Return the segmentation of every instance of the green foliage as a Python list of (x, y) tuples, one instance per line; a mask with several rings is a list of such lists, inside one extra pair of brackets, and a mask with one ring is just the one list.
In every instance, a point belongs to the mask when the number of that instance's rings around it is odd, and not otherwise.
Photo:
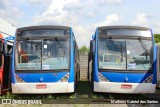
[(84, 44), (79, 50), (80, 54), (85, 54), (89, 52), (89, 48), (87, 48)]
[(154, 36), (156, 43), (160, 43), (160, 34), (154, 34)]

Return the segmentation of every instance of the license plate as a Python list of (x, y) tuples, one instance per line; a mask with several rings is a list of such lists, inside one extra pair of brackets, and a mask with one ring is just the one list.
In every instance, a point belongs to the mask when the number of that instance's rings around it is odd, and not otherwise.
[(47, 88), (47, 85), (45, 84), (37, 84), (36, 87), (38, 89), (43, 89)]
[(132, 89), (132, 85), (130, 85), (122, 84), (121, 87), (121, 89)]

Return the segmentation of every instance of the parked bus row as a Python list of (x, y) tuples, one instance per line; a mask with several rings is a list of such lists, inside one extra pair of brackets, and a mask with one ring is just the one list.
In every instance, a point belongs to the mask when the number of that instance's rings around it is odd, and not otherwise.
[[(11, 88), (13, 94), (38, 94), (61, 93), (70, 93), (75, 92), (76, 86), (80, 78), (80, 68), (79, 53), (77, 43), (73, 32), (71, 27), (63, 26), (33, 26), (29, 27), (18, 28), (15, 33), (15, 36), (11, 37), (1, 38), (0, 46), (1, 56), (5, 56), (1, 58), (1, 78), (0, 82), (1, 86), (1, 95), (4, 89)], [(98, 27), (90, 42), (90, 49), (88, 61), (88, 78), (92, 88), (93, 92), (125, 93), (155, 93), (159, 69), (158, 71), (159, 64), (158, 66), (159, 55), (157, 55), (158, 49), (154, 42), (154, 37), (151, 29), (142, 27), (124, 26), (108, 26), (104, 27)], [(4, 60), (5, 57), (9, 59)]]

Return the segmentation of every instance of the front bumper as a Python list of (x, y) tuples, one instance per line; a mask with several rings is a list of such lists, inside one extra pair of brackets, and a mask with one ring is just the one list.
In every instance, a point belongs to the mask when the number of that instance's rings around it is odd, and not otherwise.
[[(66, 82), (58, 82), (56, 83), (12, 83), (12, 93), (19, 94), (41, 94), (56, 93), (70, 93), (74, 92), (74, 82), (70, 83)], [(47, 86), (44, 88), (38, 88), (35, 86), (40, 85), (42, 84), (44, 84)]]
[[(108, 82), (94, 82), (94, 91), (97, 92), (101, 92), (116, 93), (155, 93), (156, 89), (156, 84), (148, 83), (124, 83)], [(121, 88), (122, 83), (124, 85), (130, 85), (133, 87), (129, 89), (125, 88), (127, 89)]]

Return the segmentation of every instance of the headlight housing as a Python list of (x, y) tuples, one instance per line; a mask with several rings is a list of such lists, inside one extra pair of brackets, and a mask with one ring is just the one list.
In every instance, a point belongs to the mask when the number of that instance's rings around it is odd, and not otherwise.
[(153, 79), (153, 75), (151, 75), (142, 82), (144, 83), (151, 83)]
[(100, 73), (99, 72), (99, 77), (101, 82), (111, 82), (109, 80)]
[(58, 81), (60, 82), (68, 82), (69, 77), (69, 73), (67, 74)]
[(21, 79), (18, 75), (15, 75), (16, 82), (19, 83), (25, 83), (25, 81)]

